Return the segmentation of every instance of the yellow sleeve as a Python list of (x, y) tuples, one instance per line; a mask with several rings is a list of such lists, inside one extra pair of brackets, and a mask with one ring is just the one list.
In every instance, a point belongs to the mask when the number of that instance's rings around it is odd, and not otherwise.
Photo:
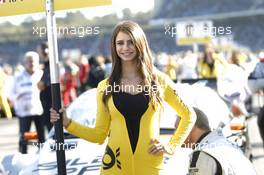
[(10, 119), (12, 118), (12, 113), (8, 102), (7, 97), (4, 91), (5, 77), (5, 75), (3, 71), (1, 69), (0, 71), (0, 109), (1, 107), (3, 111), (4, 111), (7, 118)]
[(12, 117), (12, 113), (7, 99), (3, 91), (0, 89), (0, 106), (5, 113), (6, 117), (9, 119), (13, 118)]
[(96, 94), (97, 102), (97, 106), (96, 123), (94, 128), (91, 128), (83, 125), (74, 121), (72, 121), (70, 125), (66, 128), (67, 131), (72, 134), (88, 141), (96, 143), (103, 144), (109, 132), (110, 121), (111, 121), (110, 115), (107, 108), (106, 107), (103, 103), (102, 99), (103, 91), (101, 87), (102, 82), (98, 84), (97, 91), (97, 96)]
[(181, 120), (180, 121), (178, 127), (175, 132), (173, 136), (171, 138), (168, 145), (172, 152), (174, 152), (174, 150), (177, 146), (181, 146), (187, 137), (196, 121), (196, 116), (194, 110), (190, 107), (188, 106), (181, 100), (174, 87), (174, 83), (173, 82), (169, 77), (165, 76), (164, 86), (164, 99), (177, 113)]

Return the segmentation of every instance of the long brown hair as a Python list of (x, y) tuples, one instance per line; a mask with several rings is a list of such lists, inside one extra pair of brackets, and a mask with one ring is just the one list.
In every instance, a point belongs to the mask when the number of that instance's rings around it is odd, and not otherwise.
[[(160, 95), (159, 88), (159, 84), (157, 80), (157, 77), (153, 70), (154, 70), (153, 61), (150, 49), (145, 35), (143, 31), (140, 26), (136, 23), (132, 21), (124, 21), (118, 24), (117, 24), (113, 32), (111, 40), (111, 44), (112, 66), (112, 71), (108, 80), (109, 86), (114, 86), (114, 84), (120, 84), (122, 70), (121, 61), (116, 51), (116, 38), (119, 32), (123, 32), (127, 34), (131, 37), (133, 43), (136, 49), (137, 54), (136, 57), (138, 70), (140, 75), (143, 80), (142, 86), (150, 87), (148, 92), (150, 101), (153, 107), (157, 104), (162, 102)], [(105, 91), (103, 97), (104, 104), (106, 104), (107, 99), (111, 96), (113, 92)]]

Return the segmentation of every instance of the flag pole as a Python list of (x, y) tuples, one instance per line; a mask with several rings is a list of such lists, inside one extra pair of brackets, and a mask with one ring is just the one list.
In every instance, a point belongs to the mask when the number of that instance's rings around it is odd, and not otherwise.
[[(54, 9), (54, 0), (46, 0), (46, 19), (47, 29), (48, 43), (49, 49), (50, 75), (51, 81), (52, 103), (52, 108), (58, 112), (61, 107), (60, 85), (59, 80), (59, 64), (58, 53), (57, 36), (56, 19)], [(64, 140), (62, 120), (62, 115), (61, 115), (59, 120), (55, 123), (55, 137), (57, 164), (58, 175), (66, 175), (65, 153), (64, 146)]]

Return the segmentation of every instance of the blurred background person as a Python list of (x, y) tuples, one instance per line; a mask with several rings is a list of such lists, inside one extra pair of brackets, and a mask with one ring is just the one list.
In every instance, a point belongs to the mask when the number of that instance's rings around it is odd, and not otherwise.
[(5, 94), (7, 94), (5, 90), (7, 89), (5, 89), (6, 79), (7, 77), (1, 66), (0, 67), (0, 107), (3, 112), (7, 118), (11, 119), (12, 118), (12, 114), (11, 109), (8, 102), (7, 95)]
[[(263, 147), (264, 149), (264, 106), (262, 106), (258, 114), (258, 125), (260, 133), (262, 139)], [(263, 89), (262, 92), (263, 93)], [(261, 95), (263, 96), (263, 94)]]
[(108, 77), (110, 76), (112, 69), (112, 61), (111, 56), (105, 56), (105, 76)]
[(234, 52), (233, 50), (229, 61), (231, 65), (232, 64), (233, 64), (240, 67), (244, 69), (243, 64), (246, 60), (248, 58), (243, 57), (243, 56), (238, 50), (234, 50)]
[(80, 59), (79, 60), (79, 71), (78, 75), (79, 81), (78, 94), (80, 94), (84, 92), (85, 92), (87, 84), (88, 76), (90, 70), (90, 66), (88, 62), (88, 59), (86, 55), (81, 55)]
[(212, 45), (210, 44), (206, 44), (208, 45), (205, 45), (204, 51), (200, 59), (199, 60), (198, 65), (198, 69), (199, 77), (202, 78), (216, 78), (216, 73), (217, 75), (216, 69), (218, 62), (217, 62), (215, 57), (219, 56), (216, 54), (214, 49)]
[[(99, 82), (105, 79), (106, 75), (105, 70), (105, 58), (102, 56), (98, 56), (90, 58), (89, 63), (91, 63), (91, 69), (89, 73), (88, 84), (88, 86), (92, 88), (96, 88)], [(94, 60), (91, 60), (92, 59)]]
[(72, 62), (70, 58), (67, 58), (65, 61), (64, 68), (64, 72), (61, 77), (61, 88), (63, 104), (66, 108), (77, 96), (77, 80), (78, 70), (79, 72), (77, 65), (74, 65), (76, 64)]
[(249, 88), (251, 92), (251, 93), (255, 93), (264, 88), (264, 51), (263, 51), (259, 53), (257, 62), (252, 72), (250, 73), (249, 78), (249, 83), (248, 81)]
[(242, 66), (242, 64), (248, 58), (241, 55), (243, 54), (236, 50), (233, 50), (231, 56), (226, 59), (226, 58), (219, 56), (215, 58), (219, 63), (217, 69), (217, 90), (219, 94), (224, 100), (230, 104), (230, 106), (237, 106), (244, 115), (248, 115), (248, 111), (245, 104), (249, 100), (250, 96), (250, 92), (248, 86), (248, 71), (246, 71), (246, 67)]
[(51, 108), (52, 104), (51, 91), (50, 72), (49, 62), (48, 49), (48, 44), (47, 42), (43, 42), (37, 47), (37, 51), (39, 55), (39, 57), (43, 63), (43, 74), (39, 82), (38, 83), (38, 87), (40, 91), (40, 98), (43, 109), (43, 116), (44, 124), (46, 127), (48, 131), (50, 131), (53, 125), (50, 122), (49, 109)]
[(42, 116), (43, 110), (40, 99), (40, 92), (37, 86), (37, 84), (40, 80), (43, 73), (39, 68), (39, 55), (35, 52), (29, 51), (31, 52), (26, 52), (24, 60), (24, 64), (25, 70), (19, 74), (15, 76), (13, 85), (11, 93), (12, 93), (12, 100), (14, 104), (15, 113), (19, 120), (19, 151), (22, 153), (27, 153), (27, 141), (24, 137), (24, 133), (30, 130), (31, 122), (34, 121), (38, 135), (39, 143), (43, 143), (45, 139), (44, 136), (43, 118)]
[[(259, 96), (260, 94), (263, 99), (264, 97), (264, 51), (263, 51), (259, 53), (259, 61), (256, 65), (254, 70), (253, 71), (249, 76), (249, 82), (248, 80), (249, 87), (252, 93), (259, 93)], [(263, 149), (264, 147), (264, 106), (261, 106), (261, 108), (258, 114), (258, 125), (259, 129), (263, 144)]]
[(198, 78), (197, 67), (198, 58), (197, 53), (191, 53), (193, 52), (189, 50), (185, 52), (182, 58), (180, 57), (177, 62), (179, 64), (178, 67), (178, 72), (177, 78), (180, 79), (196, 79)]
[(4, 64), (3, 69), (4, 72), (6, 76), (4, 77), (6, 77), (5, 80), (5, 86), (4, 84), (5, 89), (4, 90), (8, 99), (8, 102), (11, 109), (12, 115), (14, 115), (14, 112), (13, 105), (10, 99), (12, 86), (13, 85), (14, 77), (13, 70), (12, 66), (8, 64)]
[(176, 80), (176, 74), (177, 64), (175, 59), (172, 55), (168, 55), (168, 61), (165, 69), (165, 73), (173, 80)]
[(1, 109), (4, 113), (6, 117), (10, 119), (11, 117), (12, 119), (12, 114), (8, 101), (5, 90), (6, 79), (6, 75), (5, 72), (4, 72), (2, 67), (0, 65), (0, 107)]

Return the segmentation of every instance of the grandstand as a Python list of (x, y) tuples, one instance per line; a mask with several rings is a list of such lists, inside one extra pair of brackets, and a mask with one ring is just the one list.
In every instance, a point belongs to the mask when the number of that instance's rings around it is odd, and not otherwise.
[[(234, 42), (244, 47), (247, 47), (254, 51), (257, 51), (264, 48), (264, 31), (263, 33), (264, 25), (264, 0), (201, 0), (197, 1), (193, 0), (155, 0), (155, 6), (152, 19), (150, 20), (149, 24), (144, 24), (144, 30), (146, 33), (151, 48), (155, 53), (160, 52), (165, 52), (171, 54), (182, 50), (191, 49), (191, 46), (177, 46), (175, 40), (177, 38), (165, 34), (165, 24), (175, 25), (178, 21), (199, 20), (212, 20), (214, 25), (215, 26), (232, 27), (232, 37)], [(59, 53), (61, 53), (62, 49), (72, 49), (79, 48), (83, 54), (97, 54), (110, 55), (110, 28), (106, 31), (102, 31), (99, 35), (92, 35), (81, 38), (58, 38)], [(38, 43), (40, 43), (42, 38), (33, 38), (28, 41), (21, 40), (20, 42), (11, 42), (0, 43), (0, 60), (6, 62), (5, 60), (11, 64), (17, 63), (21, 57), (26, 51), (35, 49)], [(100, 28), (108, 28), (103, 26)]]
[(191, 17), (205, 15), (211, 15), (227, 13), (234, 12), (244, 12), (252, 10), (254, 11), (259, 9), (263, 10), (264, 6), (264, 0), (198, 0), (200, 1), (192, 0), (156, 0), (155, 3), (159, 5), (159, 8), (156, 8), (154, 18), (157, 19), (175, 18), (186, 17)]
[(164, 28), (164, 26), (169, 24), (173, 25), (180, 21), (191, 21), (208, 20), (212, 20), (215, 27), (232, 27), (232, 37), (235, 43), (249, 48), (254, 51), (257, 51), (264, 48), (264, 39), (260, 39), (264, 37), (263, 29), (264, 25), (264, 0), (250, 0), (252, 1), (244, 0), (201, 0), (197, 1), (193, 0), (155, 0), (156, 4), (158, 4), (158, 7), (155, 7), (154, 17), (149, 23), (157, 28)]

